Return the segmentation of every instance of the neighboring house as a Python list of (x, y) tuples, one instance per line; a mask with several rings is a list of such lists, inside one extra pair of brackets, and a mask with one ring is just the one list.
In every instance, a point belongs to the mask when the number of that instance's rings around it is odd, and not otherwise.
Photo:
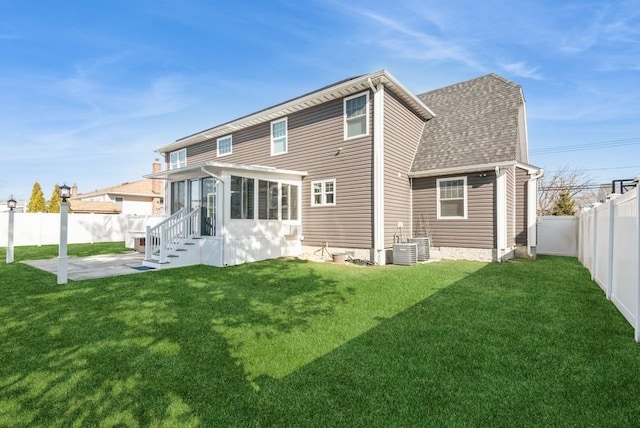
[[(164, 185), (162, 180), (150, 179), (144, 179), (139, 181), (129, 182), (85, 193), (78, 193), (76, 184), (72, 186), (72, 195), (69, 201), (72, 212), (77, 213), (123, 214), (138, 215), (155, 215), (164, 214)], [(161, 162), (154, 162), (152, 171), (157, 174), (161, 169)]]
[(347, 79), (294, 99), (180, 139), (156, 150), (165, 157), (167, 169), (145, 177), (167, 180), (167, 213), (172, 216), (147, 234), (147, 265), (156, 266), (198, 263), (222, 266), (262, 259), (311, 253), (325, 247), (347, 251), (355, 256), (386, 264), (388, 251), (399, 236), (430, 236), (435, 256), (495, 260), (511, 258), (517, 250), (531, 256), (535, 250), (536, 181), (542, 171), (529, 164), (524, 101), (520, 86), (492, 74), (415, 97), (385, 69), (374, 73)]

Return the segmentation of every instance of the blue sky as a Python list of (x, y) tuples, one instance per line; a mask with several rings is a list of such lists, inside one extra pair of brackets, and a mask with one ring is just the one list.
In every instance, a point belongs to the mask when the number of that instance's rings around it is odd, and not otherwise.
[[(527, 100), (530, 162), (549, 171), (564, 167), (587, 170), (596, 183), (640, 175), (640, 9), (636, 1), (397, 1), (236, 1), (66, 1), (0, 0), (0, 142), (3, 154), (0, 178), (0, 198), (29, 198), (34, 181), (39, 181), (48, 199), (55, 183), (77, 184), (81, 193), (137, 179), (150, 172), (156, 149), (179, 138), (352, 76), (385, 68), (416, 94), (495, 72), (522, 85)], [(570, 145), (570, 151), (552, 151)]]

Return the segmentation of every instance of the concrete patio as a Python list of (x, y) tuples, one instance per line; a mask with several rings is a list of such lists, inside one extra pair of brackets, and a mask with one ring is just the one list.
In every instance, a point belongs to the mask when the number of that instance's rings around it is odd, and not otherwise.
[[(149, 269), (142, 266), (142, 262), (145, 255), (137, 252), (126, 253), (109, 255), (99, 255), (86, 257), (72, 258), (68, 258), (68, 279), (76, 281), (90, 279), (132, 274), (148, 271)], [(53, 259), (29, 261), (23, 262), (29, 265), (52, 273), (57, 275), (58, 263), (58, 258)]]

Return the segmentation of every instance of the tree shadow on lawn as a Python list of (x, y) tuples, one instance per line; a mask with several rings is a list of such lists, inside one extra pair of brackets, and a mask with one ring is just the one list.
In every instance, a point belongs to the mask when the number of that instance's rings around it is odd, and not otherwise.
[[(492, 265), (445, 263), (406, 268), (370, 268), (326, 267), (300, 261), (268, 261), (221, 269), (201, 266), (72, 283), (63, 287), (55, 285), (55, 276), (24, 265), (0, 266), (0, 280), (5, 298), (0, 307), (0, 426), (126, 425), (241, 426), (580, 425), (631, 425), (640, 415), (638, 402), (640, 357), (628, 325), (574, 259), (542, 258)], [(365, 315), (348, 331), (361, 333), (348, 337), (336, 325), (355, 319), (354, 305)], [(383, 287), (392, 294), (366, 292)], [(366, 286), (355, 284), (365, 276)]]
[(634, 426), (640, 418), (640, 350), (634, 341), (630, 326), (590, 279), (588, 272), (573, 258), (541, 257), (535, 261), (517, 261), (489, 265), (431, 296), (335, 350), (281, 379), (261, 378), (259, 425), (361, 426)]
[(0, 267), (0, 279), (4, 284), (5, 300), (0, 307), (0, 338), (2, 342), (0, 376), (0, 426), (35, 425), (59, 426), (82, 425), (246, 425), (254, 418), (255, 387), (248, 379), (243, 362), (233, 355), (227, 338), (217, 331), (216, 326), (247, 329), (258, 338), (304, 328), (311, 318), (332, 312), (332, 304), (342, 299), (333, 282), (304, 267), (304, 262), (265, 262), (223, 269), (201, 266), (88, 281), (72, 282), (63, 287), (55, 285), (55, 276), (21, 264)]

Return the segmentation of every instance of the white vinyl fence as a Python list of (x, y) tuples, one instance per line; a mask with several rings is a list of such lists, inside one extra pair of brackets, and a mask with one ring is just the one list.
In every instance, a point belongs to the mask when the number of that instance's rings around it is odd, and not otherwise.
[[(68, 215), (68, 244), (81, 243), (112, 242), (125, 241), (126, 247), (133, 248), (133, 237), (144, 236), (147, 225), (153, 226), (161, 221), (163, 217), (159, 216), (141, 216), (117, 214), (79, 214), (73, 213)], [(58, 244), (60, 239), (60, 213), (14, 213), (14, 245), (17, 246)], [(0, 215), (0, 247), (6, 247), (8, 243), (8, 213), (3, 211)]]
[(640, 199), (637, 187), (631, 191), (606, 202), (582, 213), (579, 217), (578, 259), (591, 273), (592, 279), (602, 288), (607, 298), (611, 300), (628, 321), (635, 328), (635, 341), (640, 341)]
[(572, 216), (539, 216), (537, 220), (537, 241), (536, 254), (543, 254), (569, 256), (575, 257), (578, 253), (578, 217)]

